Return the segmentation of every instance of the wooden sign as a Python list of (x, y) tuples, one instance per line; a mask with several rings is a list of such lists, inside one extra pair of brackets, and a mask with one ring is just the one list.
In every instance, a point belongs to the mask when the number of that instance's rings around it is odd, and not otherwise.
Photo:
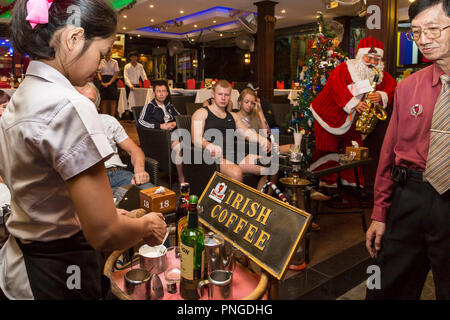
[(263, 269), (279, 280), (284, 276), (290, 261), (307, 229), (312, 218), (308, 213), (229, 178), (216, 171), (200, 198), (199, 203), (201, 207), (199, 211), (199, 219), (201, 223), (222, 236), (245, 254)]

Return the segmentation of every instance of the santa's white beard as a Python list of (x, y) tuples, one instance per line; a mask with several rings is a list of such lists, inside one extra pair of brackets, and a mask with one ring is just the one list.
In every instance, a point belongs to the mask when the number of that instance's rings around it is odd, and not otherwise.
[[(353, 80), (356, 81), (366, 80), (373, 81), (375, 74), (374, 70), (364, 63), (363, 56), (358, 56), (354, 59), (346, 61)], [(383, 80), (383, 76), (384, 64), (381, 60), (376, 68), (380, 71), (378, 83), (379, 85)]]

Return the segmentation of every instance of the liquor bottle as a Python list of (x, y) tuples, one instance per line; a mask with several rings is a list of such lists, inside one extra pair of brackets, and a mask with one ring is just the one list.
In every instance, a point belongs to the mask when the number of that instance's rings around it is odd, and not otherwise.
[(197, 288), (198, 283), (203, 277), (203, 264), (204, 242), (204, 233), (198, 224), (198, 216), (197, 207), (198, 197), (192, 194), (189, 198), (188, 221), (188, 225), (181, 233), (181, 241), (180, 245), (181, 257), (181, 271), (180, 292), (183, 299), (190, 300), (195, 300), (199, 299)]
[(190, 187), (189, 183), (180, 183), (180, 197), (177, 204), (176, 213), (176, 237), (175, 235), (176, 242), (176, 246), (180, 246), (180, 238), (181, 232), (187, 225), (187, 218), (189, 199)]

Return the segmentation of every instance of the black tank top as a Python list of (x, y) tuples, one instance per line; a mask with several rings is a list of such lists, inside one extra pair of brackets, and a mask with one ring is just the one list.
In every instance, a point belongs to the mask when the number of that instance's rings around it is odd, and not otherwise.
[(205, 133), (204, 135), (205, 139), (210, 142), (221, 147), (225, 158), (229, 158), (226, 156), (234, 152), (234, 144), (235, 140), (233, 137), (233, 142), (227, 147), (227, 139), (226, 130), (229, 129), (233, 130), (233, 136), (234, 138), (234, 133), (236, 129), (236, 125), (233, 117), (230, 113), (226, 111), (226, 117), (223, 119), (219, 118), (210, 111), (208, 107), (203, 107), (208, 111), (208, 115), (205, 120), (204, 134), (207, 130), (210, 129), (215, 129), (220, 131), (222, 135), (223, 139), (223, 143), (221, 144), (213, 137), (205, 137)]

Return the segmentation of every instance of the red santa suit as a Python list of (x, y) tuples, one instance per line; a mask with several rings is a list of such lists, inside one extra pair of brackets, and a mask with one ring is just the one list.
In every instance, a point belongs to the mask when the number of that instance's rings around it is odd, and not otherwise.
[[(357, 114), (355, 108), (365, 95), (354, 96), (351, 90), (351, 86), (358, 82), (365, 80), (373, 81), (373, 79), (362, 79), (359, 70), (361, 66), (362, 57), (367, 54), (371, 54), (376, 55), (382, 58), (384, 51), (384, 46), (380, 41), (372, 37), (361, 39), (358, 49), (358, 54), (356, 58), (340, 64), (331, 74), (324, 88), (314, 100), (311, 105), (311, 110), (315, 120), (315, 142), (316, 148), (320, 151), (329, 151), (338, 152), (339, 145), (341, 142), (344, 152), (346, 146), (352, 146), (352, 141), (356, 141), (361, 147), (363, 143), (361, 134), (355, 130), (354, 119)], [(381, 104), (385, 109), (392, 101), (397, 83), (387, 72), (383, 71), (375, 90), (380, 94), (382, 98)], [(315, 155), (313, 160), (318, 159)], [(383, 66), (381, 61), (379, 67)]]
[[(338, 151), (339, 140), (343, 142), (343, 147), (351, 145), (351, 138), (355, 139), (362, 145), (361, 135), (354, 130), (353, 120), (356, 115), (355, 108), (364, 96), (354, 96), (348, 87), (362, 80), (358, 72), (358, 65), (362, 56), (368, 53), (374, 48), (379, 56), (383, 56), (384, 48), (383, 44), (379, 41), (372, 37), (360, 40), (358, 54), (357, 58), (340, 64), (331, 74), (324, 88), (314, 100), (311, 105), (311, 110), (315, 119), (316, 147), (318, 149), (328, 151)], [(387, 72), (384, 71), (375, 90), (381, 94), (383, 108), (387, 108), (392, 101), (397, 83)], [(368, 79), (371, 83), (374, 79)]]

